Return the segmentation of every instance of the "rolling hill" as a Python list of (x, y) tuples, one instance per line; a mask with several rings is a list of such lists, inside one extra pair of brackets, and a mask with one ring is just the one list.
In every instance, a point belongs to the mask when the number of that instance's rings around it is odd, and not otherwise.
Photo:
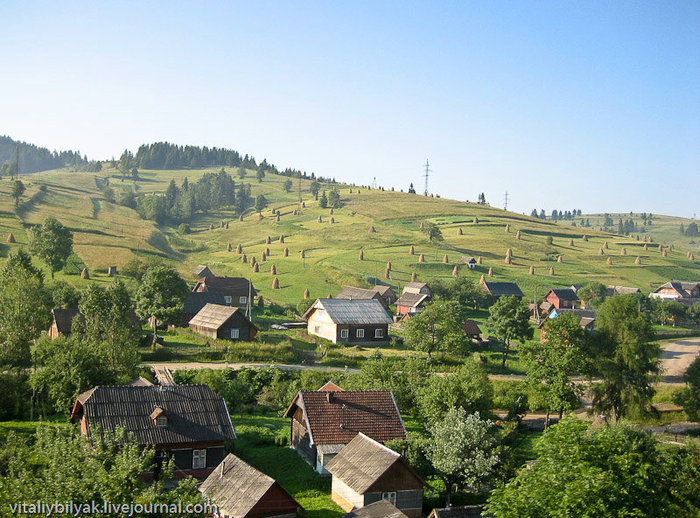
[[(127, 188), (138, 194), (164, 192), (172, 178), (180, 185), (186, 176), (191, 183), (207, 172), (216, 172), (219, 168), (170, 171), (139, 170), (139, 181), (123, 180), (118, 171), (106, 166), (100, 173), (53, 170), (21, 177), (28, 188), (15, 214), (8, 178), (0, 180), (0, 257), (6, 257), (11, 249), (27, 245), (27, 229), (51, 214), (74, 231), (76, 262), (87, 265), (94, 281), (109, 282), (105, 269), (112, 265), (122, 266), (133, 257), (156, 257), (178, 268), (184, 278), (194, 281), (192, 270), (198, 264), (207, 264), (216, 274), (249, 276), (264, 297), (285, 304), (297, 304), (307, 288), (313, 298), (334, 294), (344, 285), (369, 285), (382, 282), (399, 289), (416, 273), (418, 279), (451, 278), (455, 264), (459, 274), (477, 280), (493, 268), (493, 279), (518, 281), (528, 299), (536, 293), (540, 298), (548, 288), (596, 280), (604, 283), (637, 286), (647, 292), (669, 280), (700, 280), (700, 260), (689, 261), (687, 251), (692, 245), (665, 247), (666, 256), (657, 248), (664, 234), (648, 233), (624, 237), (589, 228), (574, 227), (481, 205), (392, 191), (345, 185), (338, 185), (343, 206), (333, 211), (321, 208), (309, 191), (310, 180), (302, 180), (303, 209), (298, 203), (297, 181), (289, 194), (282, 188), (288, 177), (269, 174), (259, 183), (251, 170), (244, 180), (234, 176), (237, 183), (250, 183), (253, 197), (263, 193), (270, 203), (264, 212), (246, 212), (242, 220), (231, 209), (196, 215), (191, 222), (191, 234), (179, 235), (175, 227), (142, 220), (136, 211), (108, 201), (102, 191), (108, 183), (116, 193)], [(440, 229), (445, 241), (429, 241), (420, 228), (421, 222), (435, 223)], [(78, 285), (88, 282), (79, 279), (79, 263), (56, 275)], [(462, 256), (482, 257), (482, 264), (471, 270), (457, 263)], [(665, 228), (666, 219), (656, 215), (654, 230)], [(504, 258), (508, 247), (513, 251), (513, 264), (505, 264)], [(259, 272), (254, 273), (249, 264), (253, 256), (259, 263)], [(11, 231), (18, 242), (10, 245), (5, 238)], [(248, 262), (234, 251), (240, 243)], [(384, 277), (388, 261), (392, 266), (390, 280)], [(669, 218), (669, 232), (681, 222)], [(273, 277), (279, 278), (280, 289), (272, 289)], [(261, 255), (269, 247), (271, 253), (263, 263)], [(644, 251), (644, 237), (654, 238)], [(278, 274), (269, 273), (273, 264)], [(408, 254), (412, 244), (416, 255)], [(279, 222), (272, 209), (280, 212)], [(359, 261), (360, 249), (365, 257)], [(638, 256), (642, 265), (634, 264)]]

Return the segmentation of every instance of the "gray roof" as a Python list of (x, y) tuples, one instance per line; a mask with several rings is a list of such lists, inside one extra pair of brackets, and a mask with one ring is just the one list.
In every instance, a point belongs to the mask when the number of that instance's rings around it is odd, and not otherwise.
[(190, 292), (187, 297), (184, 304), (184, 314), (197, 314), (207, 303), (222, 305), (226, 305), (225, 295), (223, 293), (215, 292)]
[(617, 294), (620, 295), (624, 295), (638, 293), (642, 291), (638, 288), (633, 287), (617, 286), (607, 286), (606, 291), (606, 296), (612, 296)]
[[(185, 444), (200, 442), (216, 442), (235, 439), (235, 432), (224, 400), (205, 385), (177, 385), (168, 387), (150, 386), (99, 386), (79, 395), (70, 418), (85, 416), (88, 435), (97, 429), (105, 431), (113, 431), (118, 427), (123, 427), (141, 445)], [(158, 408), (163, 409), (167, 418), (167, 427), (156, 427), (150, 415)]]
[(579, 300), (576, 294), (573, 290), (569, 288), (564, 289), (552, 289), (551, 292), (555, 294), (560, 300), (573, 301)]
[(358, 493), (364, 493), (388, 470), (401, 458), (399, 454), (363, 434), (360, 433), (326, 465), (327, 470), (336, 478), (340, 480)]
[(428, 295), (424, 294), (408, 292), (404, 292), (401, 296), (396, 302), (397, 307), (398, 306), (416, 307), (426, 302), (430, 298)]
[(225, 324), (227, 320), (233, 316), (239, 310), (235, 307), (208, 303), (189, 321), (189, 324), (209, 329), (218, 329)]
[(373, 503), (352, 511), (342, 516), (342, 518), (407, 518), (407, 516), (393, 505), (386, 500), (380, 500)]
[(366, 289), (355, 287), (348, 286), (344, 286), (342, 290), (334, 297), (337, 299), (377, 299), (381, 297), (378, 291), (373, 289)]
[(475, 258), (471, 256), (462, 256), (460, 259), (460, 263), (467, 264), (474, 264), (477, 262)]
[(378, 300), (374, 299), (364, 300), (360, 299), (356, 300), (334, 299), (318, 299), (304, 315), (303, 318), (307, 320), (314, 311), (325, 311), (335, 324), (357, 325), (366, 324), (370, 325), (383, 324), (389, 324), (393, 322), (392, 318), (387, 312), (383, 304)]
[(202, 265), (200, 264), (195, 268), (193, 272), (195, 276), (200, 277), (208, 275), (213, 275), (213, 274), (207, 265)]
[(483, 285), (488, 292), (493, 296), (499, 297), (502, 296), (511, 296), (522, 297), (524, 296), (518, 285), (516, 283), (508, 282), (498, 282), (484, 281)]
[(233, 518), (244, 518), (258, 504), (273, 486), (277, 486), (287, 498), (281, 499), (276, 495), (271, 495), (269, 504), (282, 514), (286, 509), (292, 512), (301, 507), (288, 492), (283, 489), (275, 480), (249, 465), (239, 458), (232, 454), (228, 454), (225, 458), (205, 480), (199, 488), (200, 492), (217, 506), (219, 514), (225, 514)]
[(316, 447), (319, 452), (325, 455), (330, 454), (337, 454), (346, 446), (345, 442), (340, 444), (317, 444)]
[(424, 289), (430, 291), (427, 283), (421, 282), (410, 282), (405, 285), (403, 290), (404, 294), (406, 292), (417, 293)]
[(153, 386), (153, 383), (146, 379), (141, 376), (139, 376), (127, 384), (127, 386)]

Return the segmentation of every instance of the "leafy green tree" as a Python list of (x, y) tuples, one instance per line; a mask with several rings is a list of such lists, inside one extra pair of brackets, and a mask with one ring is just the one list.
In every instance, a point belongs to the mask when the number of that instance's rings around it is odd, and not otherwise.
[(329, 192), (328, 197), (328, 206), (332, 208), (338, 208), (342, 205), (339, 193), (337, 189), (338, 188), (334, 188)]
[(489, 413), (493, 403), (493, 387), (483, 367), (477, 361), (469, 359), (454, 374), (423, 376), (424, 380), (422, 386), (418, 386), (416, 398), (418, 409), (421, 415), (429, 424), (442, 419), (450, 408), (461, 408), (470, 413), (479, 412), (483, 415)]
[(503, 343), (502, 365), (506, 366), (507, 355), (509, 351), (512, 341), (516, 340), (522, 342), (533, 337), (534, 331), (529, 322), (529, 310), (526, 304), (513, 295), (508, 297), (501, 297), (489, 308), (490, 316), (488, 320), (488, 324), (492, 335)]
[(283, 187), (284, 191), (288, 193), (290, 192), (293, 185), (291, 178), (284, 181)]
[[(538, 462), (523, 470), (502, 488), (494, 490), (489, 498), (488, 515), (497, 518), (531, 518), (577, 516), (595, 516), (618, 517), (641, 516), (668, 517), (697, 515), (698, 493), (688, 495), (687, 486), (675, 493), (675, 477), (667, 475), (670, 466), (686, 469), (683, 478), (687, 484), (689, 474), (698, 475), (697, 465), (692, 466), (692, 453), (674, 452), (668, 460), (662, 455), (655, 438), (636, 428), (622, 424), (589, 429), (590, 424), (573, 417), (568, 417), (547, 430), (542, 438), (535, 443)], [(689, 484), (698, 486), (697, 478)], [(689, 508), (694, 508), (694, 512), (688, 514)]]
[(256, 197), (255, 204), (255, 210), (258, 212), (262, 212), (268, 204), (268, 203), (264, 195), (261, 194)]
[(55, 281), (48, 286), (48, 291), (50, 292), (53, 303), (53, 308), (62, 308), (64, 309), (77, 308), (80, 297), (79, 292), (70, 284), (64, 281)]
[(436, 224), (429, 222), (425, 222), (422, 231), (429, 239), (431, 241), (443, 241), (444, 238), (440, 229)]
[(241, 180), (245, 178), (246, 176), (246, 171), (243, 167), (239, 167), (237, 171), (237, 174), (238, 176)]
[(189, 290), (186, 283), (175, 270), (164, 266), (155, 266), (148, 269), (142, 279), (135, 297), (136, 311), (139, 317), (144, 320), (151, 319), (153, 330), (153, 349), (156, 344), (156, 328), (159, 323), (177, 324), (184, 310), (184, 301)]
[(457, 303), (450, 301), (434, 301), (426, 304), (423, 311), (409, 319), (405, 326), (405, 340), (414, 349), (427, 352), (430, 359), (433, 352), (437, 350), (444, 352), (460, 353), (465, 351), (467, 343), (467, 338), (461, 327), (463, 320), (462, 312)]
[(318, 196), (320, 189), (320, 185), (318, 181), (317, 180), (313, 180), (310, 184), (309, 188), (310, 192), (315, 198), (317, 200), (318, 200)]
[[(0, 506), (6, 510), (20, 502), (34, 503), (39, 500), (49, 503), (72, 501), (75, 506), (89, 506), (94, 502), (108, 501), (114, 504), (176, 504), (181, 501), (183, 510), (186, 504), (201, 504), (203, 500), (194, 479), (188, 478), (175, 485), (174, 480), (174, 462), (170, 460), (164, 463), (158, 480), (149, 484), (142, 475), (154, 468), (155, 454), (152, 448), (143, 448), (125, 434), (123, 429), (111, 433), (93, 434), (90, 447), (86, 447), (86, 439), (81, 437), (77, 428), (38, 426), (34, 443), (13, 434), (7, 438), (5, 446), (10, 455), (4, 458), (3, 475), (0, 479)], [(155, 518), (195, 516), (205, 515), (156, 513), (147, 515)], [(109, 515), (99, 514), (101, 518)]]
[(598, 341), (595, 362), (597, 374), (603, 380), (594, 386), (593, 408), (600, 413), (610, 412), (616, 419), (625, 415), (632, 409), (643, 410), (650, 401), (654, 393), (653, 385), (659, 372), (660, 346), (653, 342), (653, 331), (648, 317), (640, 312), (633, 297), (621, 296), (614, 296), (601, 305), (597, 312), (596, 326)]
[(72, 232), (53, 217), (47, 217), (42, 225), (35, 227), (32, 231), (30, 237), (30, 249), (32, 253), (40, 258), (46, 263), (50, 270), (52, 279), (54, 278), (55, 273), (63, 268), (72, 252), (73, 240), (73, 236)]
[(549, 416), (552, 411), (558, 412), (561, 419), (564, 412), (579, 407), (579, 400), (583, 387), (575, 382), (571, 377), (586, 371), (588, 354), (587, 341), (587, 332), (580, 327), (578, 316), (571, 313), (566, 313), (545, 322), (543, 332), (544, 342), (525, 342), (521, 347), (527, 366), (527, 380), (530, 385), (544, 392), (547, 405), (545, 427), (549, 426)]
[(12, 187), (10, 195), (15, 199), (14, 203), (16, 209), (19, 204), (19, 200), (24, 193), (26, 189), (23, 183), (19, 180), (15, 180), (12, 185)]
[(500, 439), (496, 426), (490, 420), (482, 420), (478, 412), (469, 415), (463, 408), (451, 408), (441, 420), (434, 423), (430, 429), (430, 439), (425, 446), (427, 458), (432, 464), (439, 478), (444, 481), (446, 488), (446, 507), (451, 506), (451, 494), (455, 485), (465, 486), (475, 491), (494, 478), (501, 459)]
[(443, 279), (436, 279), (431, 282), (431, 291), (435, 297), (445, 300), (449, 300), (457, 302), (462, 309), (470, 306), (476, 309), (487, 305), (489, 301), (489, 296), (478, 284), (475, 280), (463, 276), (456, 278), (447, 280)]
[(605, 285), (596, 281), (591, 281), (582, 286), (577, 292), (577, 296), (580, 300), (584, 301), (587, 308), (596, 308), (605, 301), (607, 290)]
[(698, 356), (690, 365), (682, 377), (687, 385), (674, 391), (673, 398), (673, 402), (683, 407), (689, 419), (696, 421), (700, 418), (700, 356)]
[(322, 208), (327, 208), (328, 206), (328, 198), (326, 194), (326, 191), (324, 190), (319, 200), (319, 206)]

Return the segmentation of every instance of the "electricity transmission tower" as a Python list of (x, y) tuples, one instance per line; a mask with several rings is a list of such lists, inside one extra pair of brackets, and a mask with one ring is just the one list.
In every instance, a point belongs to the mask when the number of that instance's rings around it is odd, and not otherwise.
[(425, 184), (424, 195), (427, 196), (429, 195), (428, 182), (429, 177), (429, 173), (433, 171), (429, 168), (429, 162), (426, 158), (425, 171), (424, 177), (425, 179)]
[(508, 191), (506, 191), (504, 197), (504, 210), (507, 210), (509, 198), (509, 194)]

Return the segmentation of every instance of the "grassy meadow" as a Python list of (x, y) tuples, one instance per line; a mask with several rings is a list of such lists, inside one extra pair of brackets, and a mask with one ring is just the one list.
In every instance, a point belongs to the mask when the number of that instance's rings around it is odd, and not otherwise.
[[(369, 286), (378, 283), (387, 283), (399, 292), (414, 272), (419, 280), (451, 277), (456, 264), (458, 275), (478, 279), (492, 268), (494, 281), (517, 281), (527, 298), (540, 297), (551, 287), (563, 287), (596, 279), (603, 283), (637, 286), (647, 293), (668, 280), (700, 279), (700, 259), (692, 263), (687, 257), (688, 249), (676, 244), (664, 257), (658, 249), (659, 237), (645, 251), (643, 237), (617, 235), (550, 222), (482, 205), (385, 190), (339, 185), (343, 207), (333, 210), (320, 208), (309, 192), (310, 180), (301, 180), (301, 197), (306, 207), (300, 207), (297, 180), (289, 194), (282, 187), (287, 178), (269, 174), (259, 183), (251, 171), (243, 180), (234, 175), (236, 183), (250, 183), (253, 197), (263, 193), (270, 204), (262, 214), (250, 211), (241, 220), (233, 211), (223, 210), (193, 217), (190, 234), (178, 235), (175, 226), (161, 225), (141, 219), (135, 211), (105, 200), (101, 189), (109, 183), (117, 197), (122, 188), (138, 193), (163, 192), (172, 178), (180, 185), (186, 176), (190, 182), (215, 169), (176, 171), (140, 171), (140, 181), (122, 180), (117, 171), (106, 167), (101, 173), (76, 173), (58, 170), (23, 176), (27, 189), (16, 212), (10, 193), (10, 180), (0, 180), (0, 257), (5, 257), (13, 247), (27, 246), (27, 229), (52, 215), (74, 231), (75, 264), (56, 275), (80, 286), (79, 266), (87, 265), (93, 281), (108, 282), (106, 267), (123, 265), (130, 259), (156, 257), (178, 269), (187, 281), (195, 281), (192, 271), (197, 264), (207, 264), (218, 275), (251, 277), (257, 290), (267, 299), (284, 304), (297, 304), (307, 288), (312, 298), (334, 295), (343, 285)], [(419, 229), (422, 221), (437, 223), (445, 240), (431, 242)], [(471, 270), (457, 261), (463, 256), (482, 257), (482, 264)], [(654, 230), (664, 228), (665, 217), (655, 215)], [(513, 264), (505, 264), (504, 257), (509, 247), (513, 253)], [(259, 263), (259, 272), (254, 273), (249, 265), (253, 256)], [(667, 226), (678, 235), (679, 218)], [(247, 260), (246, 264), (235, 250), (240, 243)], [(12, 232), (18, 243), (6, 244), (6, 236)], [(384, 278), (388, 261), (392, 265), (390, 279)], [(273, 277), (279, 278), (280, 289), (272, 289)], [(270, 254), (263, 263), (261, 254), (269, 248)], [(271, 209), (280, 211), (279, 222)], [(221, 222), (228, 222), (229, 228), (221, 228)], [(413, 244), (416, 255), (408, 254)], [(278, 274), (270, 274), (273, 264)], [(226, 251), (230, 243), (234, 251)], [(642, 264), (634, 264), (638, 256)]]

